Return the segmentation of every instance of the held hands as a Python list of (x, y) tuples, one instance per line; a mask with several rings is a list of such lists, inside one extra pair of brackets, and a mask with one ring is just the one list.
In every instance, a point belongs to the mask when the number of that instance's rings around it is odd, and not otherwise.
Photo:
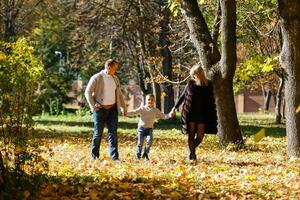
[(122, 108), (121, 111), (121, 113), (123, 116), (127, 116), (127, 109)]
[(176, 114), (176, 110), (174, 106), (171, 111), (170, 111), (168, 115), (170, 119), (171, 118), (174, 118)]

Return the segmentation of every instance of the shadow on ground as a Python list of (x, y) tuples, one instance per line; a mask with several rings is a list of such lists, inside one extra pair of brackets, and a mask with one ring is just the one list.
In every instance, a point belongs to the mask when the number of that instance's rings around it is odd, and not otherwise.
[[(84, 122), (70, 121), (52, 120), (40, 120), (36, 121), (37, 124), (48, 125), (59, 125), (74, 126), (93, 127), (93, 122)], [(180, 128), (181, 125), (179, 120), (175, 119), (176, 120), (159, 120), (158, 123), (155, 124), (155, 128), (166, 130), (168, 130), (174, 128)], [(118, 127), (121, 128), (136, 129), (137, 127), (137, 123), (135, 122), (131, 122), (119, 121)]]
[(259, 126), (247, 125), (248, 126), (243, 125), (242, 124), (241, 129), (244, 135), (253, 135), (257, 133), (257, 132), (263, 128), (265, 128), (266, 134), (266, 136), (274, 137), (278, 138), (287, 136), (286, 135), (286, 130), (285, 128), (277, 127), (269, 127), (263, 126), (257, 125)]
[[(50, 181), (42, 186), (36, 198), (37, 199), (59, 199), (63, 198), (74, 199), (198, 199), (200, 193), (195, 190), (190, 192), (190, 190), (193, 186), (188, 187), (184, 184), (178, 184), (176, 188), (171, 187), (173, 182), (171, 180), (159, 178), (144, 178), (140, 177), (117, 179), (107, 177), (102, 177), (102, 179), (98, 180), (91, 176), (81, 176), (79, 180), (78, 177), (69, 178), (67, 182), (61, 180), (66, 180), (66, 177), (55, 177)], [(202, 193), (200, 194), (209, 197), (212, 193)]]

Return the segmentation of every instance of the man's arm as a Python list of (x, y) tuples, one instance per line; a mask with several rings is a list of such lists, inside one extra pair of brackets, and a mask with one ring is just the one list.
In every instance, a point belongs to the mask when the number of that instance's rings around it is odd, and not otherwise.
[(126, 103), (125, 103), (123, 94), (121, 89), (119, 80), (117, 76), (114, 76), (117, 83), (117, 88), (119, 91), (120, 106), (123, 108), (123, 112), (126, 117), (127, 114), (127, 110)]
[(93, 95), (93, 94), (95, 90), (95, 86), (97, 81), (96, 80), (95, 76), (92, 76), (88, 83), (87, 87), (86, 87), (84, 95), (85, 95), (87, 101), (92, 112), (95, 110), (95, 103), (96, 103), (94, 98)]

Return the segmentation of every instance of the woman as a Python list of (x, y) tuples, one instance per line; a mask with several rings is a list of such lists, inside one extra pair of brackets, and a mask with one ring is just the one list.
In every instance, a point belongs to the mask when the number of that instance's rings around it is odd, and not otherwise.
[(196, 147), (199, 146), (203, 139), (204, 133), (217, 134), (217, 120), (215, 102), (214, 100), (212, 83), (206, 79), (203, 69), (197, 65), (192, 67), (190, 71), (191, 78), (188, 82), (182, 94), (176, 103), (171, 112), (174, 115), (177, 108), (183, 103), (183, 106), (181, 112), (182, 131), (184, 134), (188, 134), (188, 144), (190, 152), (189, 157), (190, 160), (196, 160)]

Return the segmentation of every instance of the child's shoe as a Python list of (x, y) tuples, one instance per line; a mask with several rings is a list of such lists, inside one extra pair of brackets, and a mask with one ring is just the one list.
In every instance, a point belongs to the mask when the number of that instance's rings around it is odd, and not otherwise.
[(142, 157), (146, 160), (149, 160), (148, 154), (144, 153)]

